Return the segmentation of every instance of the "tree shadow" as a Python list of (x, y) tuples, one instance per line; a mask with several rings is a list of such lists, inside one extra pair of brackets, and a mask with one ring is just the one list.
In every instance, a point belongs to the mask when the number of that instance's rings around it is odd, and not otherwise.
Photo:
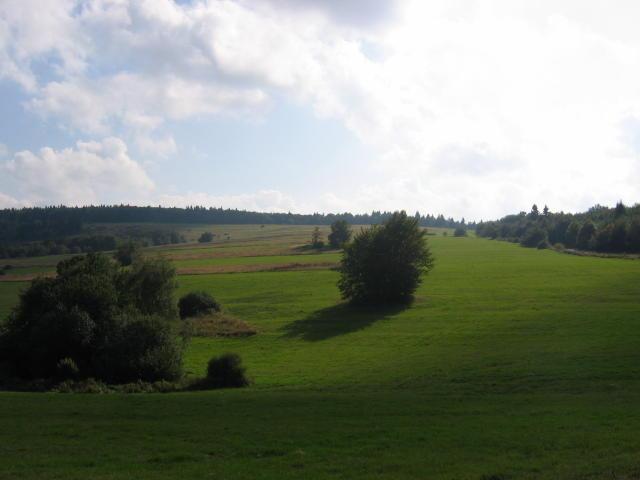
[(300, 338), (307, 341), (319, 341), (361, 330), (370, 326), (377, 321), (394, 316), (410, 306), (412, 302), (408, 301), (404, 303), (388, 305), (362, 306), (342, 303), (313, 312), (304, 318), (290, 323), (282, 328), (285, 337), (292, 338)]

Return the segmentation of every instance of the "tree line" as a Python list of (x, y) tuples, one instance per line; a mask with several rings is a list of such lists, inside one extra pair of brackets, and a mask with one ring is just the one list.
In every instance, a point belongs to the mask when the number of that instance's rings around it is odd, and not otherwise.
[[(265, 213), (233, 209), (211, 208), (196, 206), (184, 208), (144, 207), (126, 205), (102, 206), (71, 207), (59, 206), (0, 210), (0, 258), (10, 258), (75, 253), (84, 253), (113, 250), (124, 241), (134, 238), (143, 244), (158, 245), (180, 243), (186, 241), (178, 232), (161, 230), (142, 233), (129, 232), (124, 236), (105, 234), (96, 235), (84, 233), (83, 227), (89, 224), (153, 223), (162, 224), (248, 224), (329, 225), (339, 221), (355, 224), (381, 224), (392, 216), (392, 212), (375, 211), (365, 214), (342, 213), (338, 214), (321, 214)], [(420, 226), (455, 228), (466, 225), (464, 219), (459, 221), (439, 215), (423, 215), (416, 211), (414, 216)]]
[[(306, 214), (256, 212), (234, 209), (194, 206), (185, 208), (120, 205), (105, 206), (95, 206), (74, 207), (58, 206), (0, 210), (0, 243), (54, 239), (81, 233), (83, 225), (94, 223), (162, 223), (185, 224), (266, 224), (312, 225), (329, 225), (338, 220), (344, 220), (351, 224), (380, 224), (390, 217), (392, 212), (374, 211), (365, 214), (339, 213), (324, 214), (320, 213)], [(459, 221), (439, 215), (423, 215), (416, 211), (415, 215), (420, 226), (456, 228), (464, 223), (464, 219)]]
[(614, 208), (597, 205), (582, 213), (572, 214), (562, 212), (552, 213), (546, 205), (541, 212), (535, 203), (529, 213), (521, 212), (516, 215), (509, 215), (497, 221), (481, 222), (476, 226), (476, 236), (517, 242), (526, 247), (546, 248), (550, 246), (588, 251), (611, 253), (640, 253), (640, 204), (626, 206), (619, 201)]

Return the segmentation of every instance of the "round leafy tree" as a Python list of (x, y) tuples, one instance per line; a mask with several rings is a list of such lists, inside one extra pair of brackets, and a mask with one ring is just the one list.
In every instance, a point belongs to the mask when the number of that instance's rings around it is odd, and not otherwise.
[(340, 268), (341, 274), (338, 286), (344, 298), (357, 303), (394, 303), (409, 300), (421, 282), (422, 276), (433, 268), (433, 258), (428, 247), (424, 231), (419, 228), (417, 218), (409, 217), (403, 212), (396, 212), (381, 225), (377, 225), (365, 230), (361, 230), (345, 248)]
[(328, 237), (329, 242), (332, 248), (340, 248), (348, 242), (351, 237), (352, 233), (348, 223), (344, 220), (337, 220), (331, 224), (331, 232)]

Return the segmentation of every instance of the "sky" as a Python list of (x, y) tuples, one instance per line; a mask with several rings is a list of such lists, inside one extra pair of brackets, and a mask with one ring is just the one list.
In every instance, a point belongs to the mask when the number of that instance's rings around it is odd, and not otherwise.
[(640, 197), (640, 3), (635, 0), (481, 0), (1, 0), (0, 11), (0, 208), (40, 205), (128, 204), (178, 206), (197, 205), (265, 211), (331, 212), (403, 209), (476, 220), (491, 219), (546, 204), (553, 211), (582, 211), (595, 204), (638, 203)]

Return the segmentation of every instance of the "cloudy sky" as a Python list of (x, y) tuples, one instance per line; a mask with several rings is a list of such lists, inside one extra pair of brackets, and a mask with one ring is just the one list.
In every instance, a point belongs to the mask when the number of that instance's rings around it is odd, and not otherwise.
[(0, 9), (0, 206), (108, 203), (218, 206), (280, 211), (364, 211), (402, 208), (471, 219), (492, 218), (529, 208), (532, 203), (548, 204), (552, 210), (578, 211), (597, 203), (640, 202), (640, 2), (634, 0), (385, 1), (375, 0), (1, 0)]

